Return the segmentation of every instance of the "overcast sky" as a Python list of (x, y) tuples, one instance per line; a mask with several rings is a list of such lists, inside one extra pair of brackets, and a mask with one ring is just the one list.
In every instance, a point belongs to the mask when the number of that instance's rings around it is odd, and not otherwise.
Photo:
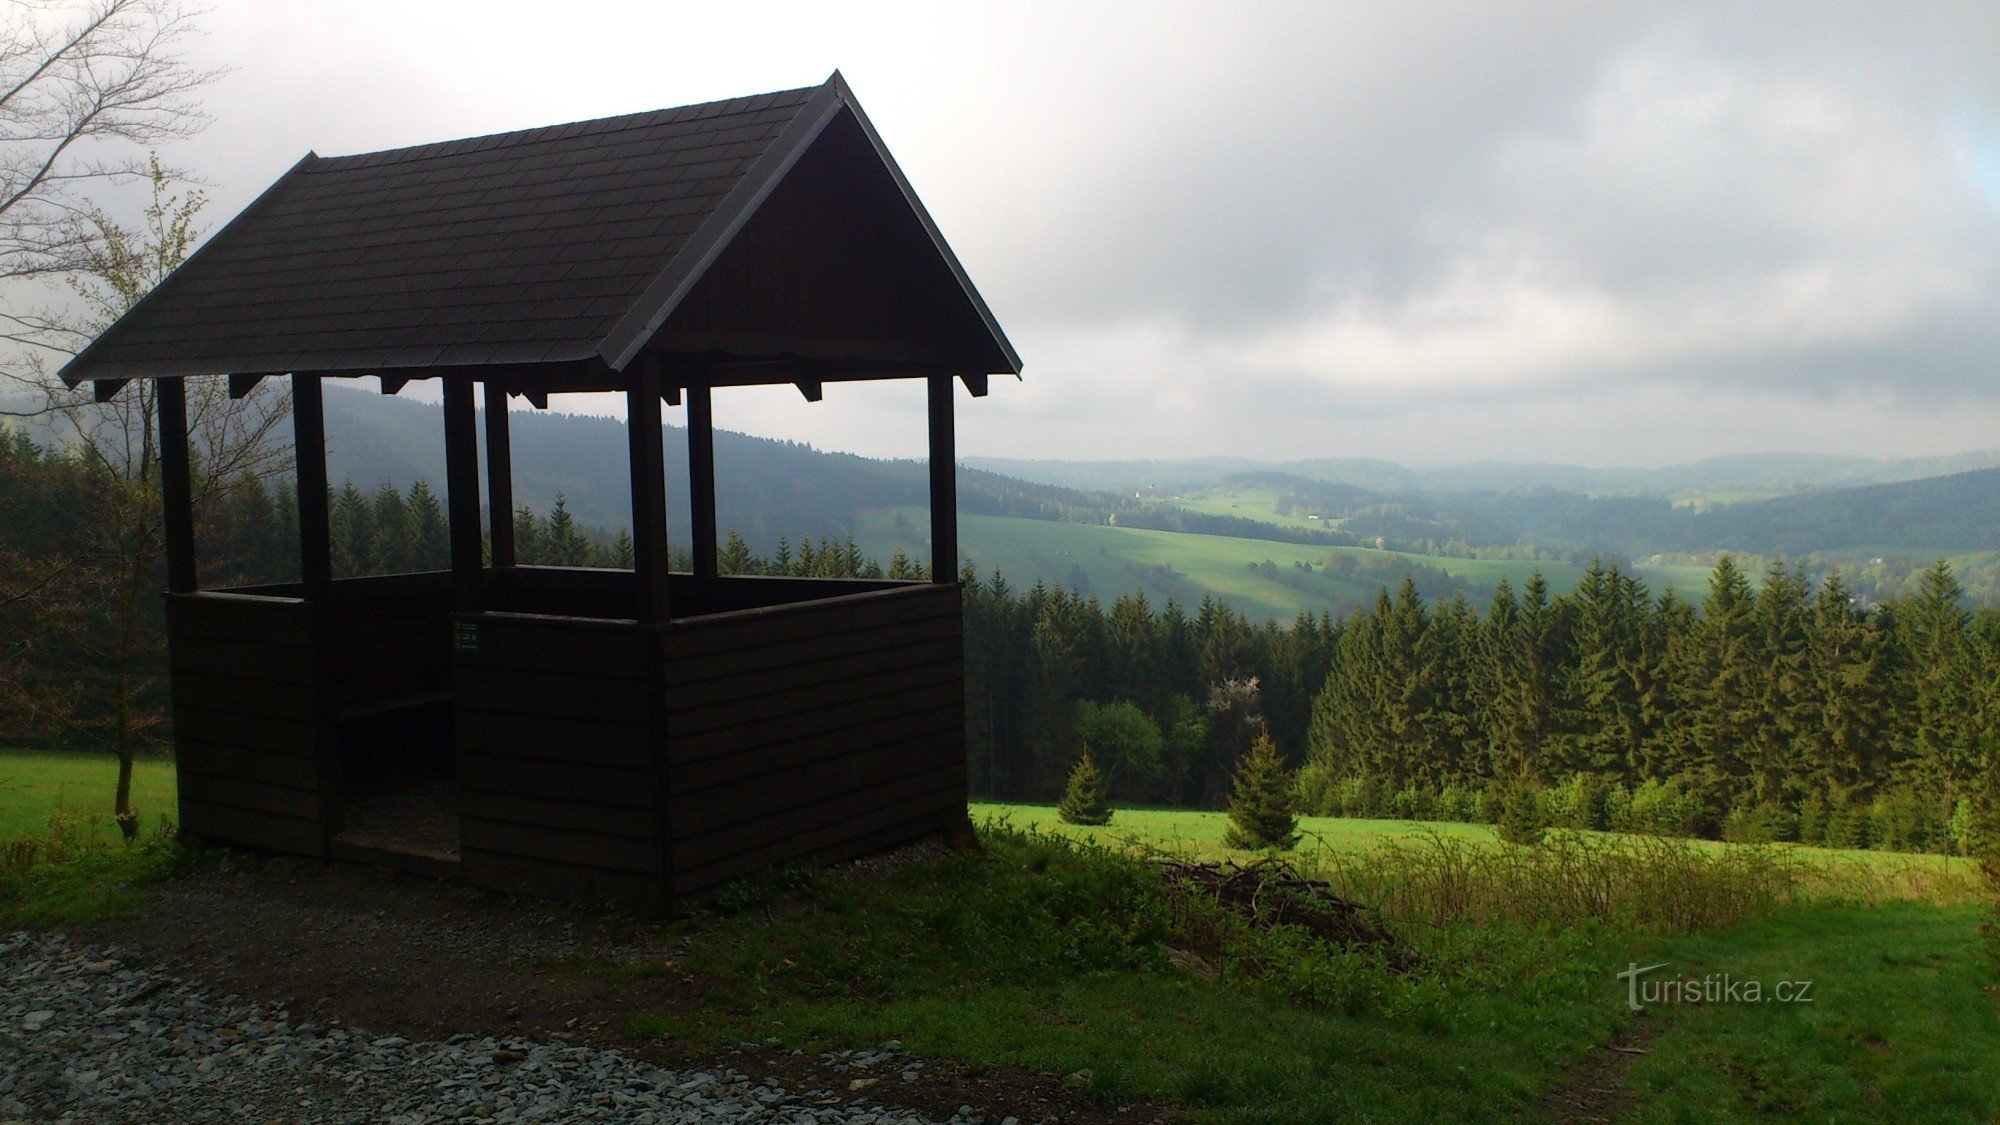
[[(204, 18), (197, 56), (235, 69), (207, 92), (211, 128), (167, 155), (209, 180), (217, 226), (310, 148), (327, 156), (812, 84), (841, 69), (1025, 359), (1025, 377), (960, 410), (962, 453), (1021, 457), (1374, 456), (1424, 464), (1481, 458), (1655, 465), (1721, 453), (1792, 449), (1903, 456), (2000, 446), (2000, 15), (1987, 3), (1745, 5), (1025, 4), (802, 5), (402, 0), (223, 0)], [(789, 390), (718, 395), (718, 425), (876, 455), (922, 451), (920, 386), (834, 387), (810, 406)]]

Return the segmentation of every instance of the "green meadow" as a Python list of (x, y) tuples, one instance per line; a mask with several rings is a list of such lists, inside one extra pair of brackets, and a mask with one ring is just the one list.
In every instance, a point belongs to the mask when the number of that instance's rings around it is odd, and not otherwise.
[[(85, 831), (114, 832), (113, 803), (118, 766), (115, 757), (105, 753), (0, 750), (0, 840), (47, 833), (53, 819)], [(162, 815), (174, 818), (176, 805), (175, 773), (171, 758), (142, 756), (135, 764), (131, 803), (145, 824), (152, 827)]]
[[(1518, 589), (1538, 570), (1557, 594), (1574, 588), (1584, 568), (1563, 562), (1465, 559), (1348, 547), (1333, 548), (1254, 539), (1009, 517), (960, 515), (960, 549), (982, 576), (997, 570), (1018, 590), (1039, 582), (1090, 593), (1106, 604), (1120, 595), (1143, 590), (1156, 604), (1171, 596), (1188, 605), (1209, 594), (1252, 619), (1288, 620), (1300, 613), (1340, 612), (1371, 602), (1381, 587), (1395, 584), (1381, 569), (1386, 560), (1432, 568), (1466, 580), (1477, 603), (1504, 577)], [(865, 556), (887, 559), (897, 550), (924, 558), (927, 515), (916, 507), (858, 511), (856, 541)], [(1286, 570), (1300, 563), (1323, 569), (1329, 557), (1352, 556), (1363, 569), (1352, 578), (1317, 574), (1308, 590), (1265, 577), (1250, 568), (1269, 561)], [(1687, 595), (1706, 589), (1708, 570), (1692, 566), (1640, 567), (1633, 572), (1657, 594), (1669, 586)], [(1268, 513), (1254, 517), (1276, 523)]]

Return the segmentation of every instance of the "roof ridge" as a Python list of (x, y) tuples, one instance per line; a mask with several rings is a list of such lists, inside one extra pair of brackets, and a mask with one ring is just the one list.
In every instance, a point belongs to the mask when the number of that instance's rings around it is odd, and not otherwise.
[(808, 86), (707, 102), (581, 120), (402, 147), (329, 157), (323, 155), (302, 171), (308, 174), (396, 164), (551, 140), (564, 136), (619, 132), (675, 122), (699, 120), (781, 106), (794, 98), (801, 103), (824, 86)]

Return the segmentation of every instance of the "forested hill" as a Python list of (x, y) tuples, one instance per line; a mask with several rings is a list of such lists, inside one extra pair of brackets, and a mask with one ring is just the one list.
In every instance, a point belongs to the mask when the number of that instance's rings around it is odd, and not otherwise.
[[(755, 551), (774, 551), (781, 536), (796, 542), (804, 535), (844, 538), (853, 533), (856, 509), (919, 506), (928, 503), (928, 469), (922, 461), (877, 459), (818, 450), (807, 445), (718, 430), (716, 438), (718, 523), (741, 533)], [(630, 509), (626, 430), (618, 419), (517, 409), (510, 416), (517, 500), (543, 512), (552, 507), (559, 492), (577, 522), (606, 532), (629, 525)], [(420, 479), (441, 490), (444, 473), (441, 409), (433, 404), (345, 388), (330, 388), (326, 398), (331, 480), (371, 489), (385, 482), (404, 488)], [(960, 469), (960, 509), (969, 514), (1106, 522), (1111, 512), (1108, 497), (1016, 480), (977, 470)], [(667, 428), (669, 519), (676, 527), (689, 525), (685, 429)]]
[(1745, 552), (1771, 554), (1916, 552), (1942, 554), (2000, 550), (2000, 468), (1981, 470), (1895, 484), (1797, 495), (1711, 509), (1696, 516), (1691, 527), (1693, 539)]

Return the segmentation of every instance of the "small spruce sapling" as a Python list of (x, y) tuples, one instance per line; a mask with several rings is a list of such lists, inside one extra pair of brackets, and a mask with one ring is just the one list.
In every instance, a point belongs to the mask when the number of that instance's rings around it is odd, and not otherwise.
[(1070, 774), (1064, 795), (1058, 805), (1058, 817), (1066, 823), (1095, 826), (1108, 824), (1113, 814), (1108, 804), (1105, 781), (1087, 747), (1082, 750)]
[(1269, 734), (1260, 734), (1238, 764), (1228, 809), (1231, 824), (1225, 834), (1224, 843), (1232, 848), (1288, 850), (1298, 843), (1293, 779), (1286, 769)]
[(1496, 822), (1496, 835), (1503, 841), (1514, 844), (1532, 846), (1540, 844), (1546, 833), (1549, 821), (1538, 790), (1531, 782), (1519, 781), (1502, 788), (1500, 796), (1501, 806)]

